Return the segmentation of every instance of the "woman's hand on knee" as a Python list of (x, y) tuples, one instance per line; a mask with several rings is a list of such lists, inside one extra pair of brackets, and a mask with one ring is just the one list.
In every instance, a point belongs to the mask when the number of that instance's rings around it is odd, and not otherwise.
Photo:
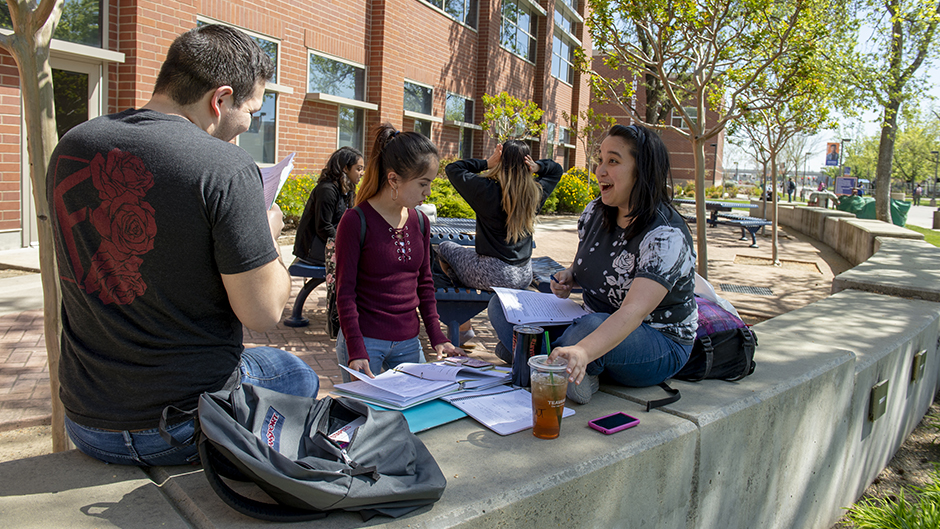
[(349, 368), (354, 371), (361, 372), (365, 374), (370, 378), (375, 378), (374, 374), (371, 371), (370, 365), (368, 360), (364, 359), (359, 359), (355, 360), (351, 360), (349, 363)]
[(560, 358), (566, 359), (567, 363), (568, 381), (580, 384), (586, 373), (586, 368), (590, 361), (588, 355), (587, 351), (577, 345), (565, 347), (559, 347), (553, 350), (549, 358), (550, 362)]

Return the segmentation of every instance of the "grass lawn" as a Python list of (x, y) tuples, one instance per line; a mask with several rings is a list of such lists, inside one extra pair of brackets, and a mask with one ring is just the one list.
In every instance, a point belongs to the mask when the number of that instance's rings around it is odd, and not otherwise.
[(915, 231), (924, 235), (925, 237), (925, 241), (935, 246), (940, 247), (940, 231), (922, 228), (918, 226), (910, 225), (905, 225), (905, 228)]

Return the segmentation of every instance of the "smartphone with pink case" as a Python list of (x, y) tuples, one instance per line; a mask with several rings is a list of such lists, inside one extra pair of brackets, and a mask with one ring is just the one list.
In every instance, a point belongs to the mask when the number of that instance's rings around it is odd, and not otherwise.
[(636, 418), (621, 412), (616, 412), (611, 414), (589, 421), (589, 426), (594, 429), (608, 435), (637, 425), (640, 421)]

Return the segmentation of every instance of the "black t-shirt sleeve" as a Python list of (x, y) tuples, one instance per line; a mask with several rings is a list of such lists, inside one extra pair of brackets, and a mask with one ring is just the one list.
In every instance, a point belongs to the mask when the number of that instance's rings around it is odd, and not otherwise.
[(216, 187), (210, 188), (206, 198), (209, 218), (211, 225), (215, 259), (220, 273), (230, 275), (248, 271), (272, 261), (277, 258), (277, 251), (270, 233), (264, 202), (262, 184), (258, 167), (253, 164), (235, 172), (230, 179)]

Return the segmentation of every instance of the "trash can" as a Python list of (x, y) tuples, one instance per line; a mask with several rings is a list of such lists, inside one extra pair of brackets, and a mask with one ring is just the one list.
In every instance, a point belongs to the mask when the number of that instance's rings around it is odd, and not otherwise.
[(940, 228), (940, 209), (937, 210), (933, 212), (933, 218), (932, 229), (936, 230)]

